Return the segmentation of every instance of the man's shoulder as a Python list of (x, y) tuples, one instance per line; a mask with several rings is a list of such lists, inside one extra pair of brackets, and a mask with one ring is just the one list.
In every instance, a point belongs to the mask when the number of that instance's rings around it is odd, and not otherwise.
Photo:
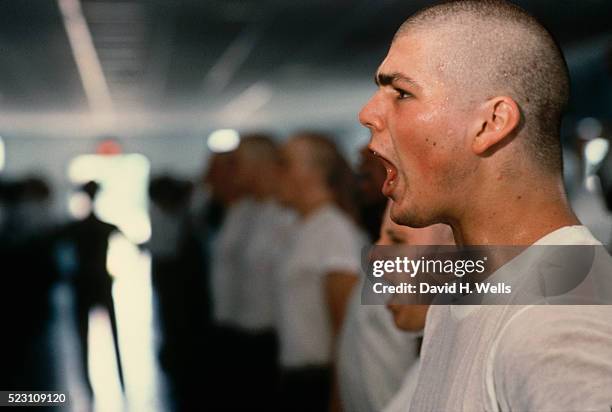
[(498, 402), (510, 409), (530, 410), (553, 409), (563, 405), (570, 408), (580, 405), (597, 408), (604, 404), (608, 395), (606, 386), (612, 383), (612, 306), (543, 306), (529, 307), (510, 320), (499, 337), (499, 345), (492, 361), (494, 379)]
[[(582, 335), (597, 333), (602, 337), (607, 336), (612, 346), (612, 305), (534, 305), (517, 312), (515, 316), (510, 319), (500, 337), (500, 349), (507, 349), (515, 353), (528, 353), (534, 351), (547, 351), (543, 344), (554, 344), (571, 345), (573, 340)], [(567, 340), (558, 340), (563, 337), (568, 338)]]

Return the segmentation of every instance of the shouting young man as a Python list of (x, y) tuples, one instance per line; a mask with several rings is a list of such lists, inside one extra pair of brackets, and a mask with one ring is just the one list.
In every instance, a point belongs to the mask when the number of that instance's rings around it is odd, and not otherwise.
[[(393, 200), (390, 217), (397, 223), (418, 228), (441, 222), (451, 225), (458, 245), (524, 245), (535, 251), (534, 245), (595, 245), (599, 244), (571, 211), (563, 186), (560, 129), (561, 117), (568, 100), (569, 86), (568, 71), (562, 53), (550, 34), (529, 14), (507, 1), (467, 1), (446, 2), (420, 11), (402, 24), (374, 78), (379, 88), (360, 113), (360, 122), (371, 130), (370, 149), (381, 159), (388, 172), (382, 192)], [(410, 407), (412, 411), (538, 410), (609, 410), (612, 400), (612, 305), (589, 306), (461, 306), (432, 306), (428, 315), (418, 385)], [(515, 276), (536, 275), (537, 252), (513, 260)], [(594, 262), (612, 277), (610, 256), (597, 253)]]

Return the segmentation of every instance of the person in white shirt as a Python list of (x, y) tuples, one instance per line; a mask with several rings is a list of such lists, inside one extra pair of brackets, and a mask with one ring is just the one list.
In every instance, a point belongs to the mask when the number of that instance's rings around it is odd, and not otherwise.
[(352, 172), (330, 139), (322, 135), (311, 133), (302, 133), (289, 139), (283, 148), (283, 180), (281, 198), (297, 212), (298, 220), (291, 249), (287, 253), (279, 273), (278, 286), (279, 307), (278, 314), (278, 328), (280, 344), (281, 384), (281, 410), (324, 410), (328, 407), (332, 375), (331, 369), (335, 337), (339, 331), (350, 291), (357, 281), (361, 265), (360, 252), (365, 243), (365, 235), (359, 231), (350, 214), (351, 200)]
[(294, 213), (279, 204), (277, 198), (280, 180), (280, 155), (278, 146), (270, 137), (263, 135), (251, 135), (242, 140), (238, 152), (238, 163), (237, 178), (249, 195), (254, 221), (239, 256), (242, 268), (238, 278), (239, 295), (236, 304), (236, 313), (235, 324), (240, 342), (241, 361), (240, 370), (243, 378), (251, 383), (243, 392), (246, 407), (253, 409), (267, 408), (273, 401), (278, 384), (278, 369), (277, 365), (278, 349), (274, 310), (277, 306), (276, 285), (280, 265), (283, 257), (288, 249), (292, 226), (295, 219)]
[[(258, 276), (253, 276), (245, 252), (251, 246), (253, 237), (262, 227), (260, 219), (266, 208), (265, 204), (272, 197), (274, 188), (277, 183), (273, 180), (278, 172), (278, 155), (276, 145), (270, 137), (259, 134), (250, 134), (243, 137), (233, 156), (234, 167), (231, 184), (239, 194), (229, 207), (223, 224), (212, 248), (212, 279), (214, 318), (217, 324), (235, 327), (249, 326), (245, 324), (245, 313), (249, 313), (252, 308), (245, 308), (245, 290), (249, 290), (248, 283)], [(257, 302), (269, 300), (264, 297)], [(247, 304), (253, 300), (246, 300)]]
[[(378, 90), (360, 113), (360, 122), (371, 130), (370, 149), (376, 152), (388, 170), (383, 192), (392, 199), (391, 217), (397, 223), (419, 228), (436, 223), (450, 223), (458, 245), (484, 245), (583, 244), (595, 241), (571, 211), (563, 186), (559, 128), (569, 92), (568, 71), (561, 52), (549, 33), (531, 16), (510, 2), (465, 0), (439, 4), (425, 9), (410, 17), (399, 29), (376, 75)], [(425, 330), (419, 377), (410, 411), (483, 410), (609, 410), (612, 400), (612, 306), (448, 306), (431, 306)], [(511, 274), (528, 279), (535, 276), (542, 256), (537, 247), (530, 247)], [(610, 257), (598, 251), (593, 263), (608, 269), (607, 276), (599, 278), (603, 291), (609, 291)]]
[(258, 206), (261, 208), (253, 235), (244, 252), (244, 258), (249, 271), (243, 282), (242, 293), (242, 306), (238, 319), (238, 323), (243, 329), (255, 332), (273, 329), (275, 325), (275, 318), (274, 311), (277, 307), (275, 287), (280, 264), (290, 244), (292, 227), (295, 221), (295, 214), (290, 210), (283, 207), (274, 199), (268, 199), (261, 202)]
[(238, 320), (238, 314), (240, 310), (241, 284), (241, 279), (244, 269), (242, 255), (248, 241), (248, 236), (256, 222), (257, 211), (252, 198), (244, 197), (229, 207), (222, 226), (212, 247), (212, 267), (211, 274), (213, 305), (213, 319), (216, 324), (236, 328)]
[(280, 205), (277, 200), (280, 181), (280, 152), (275, 142), (269, 137), (262, 135), (251, 135), (242, 141), (238, 151), (238, 164), (237, 177), (252, 201), (253, 213), (256, 217), (248, 239), (241, 253), (245, 271), (241, 274), (240, 289), (240, 303), (236, 321), (238, 326), (249, 333), (258, 333), (271, 330), (275, 324), (273, 312), (275, 307), (274, 284), (279, 263), (284, 253), (294, 214), (288, 209)]
[[(353, 291), (342, 332), (338, 352), (338, 372), (343, 412), (364, 411), (380, 411), (387, 407), (390, 401), (400, 397), (399, 404), (405, 404), (406, 399), (410, 399), (416, 372), (418, 372), (418, 355), (427, 306), (421, 305), (389, 305), (392, 314), (382, 305), (363, 305), (361, 285)], [(398, 225), (389, 219), (388, 206), (384, 216), (377, 245), (441, 245), (454, 244), (451, 228), (441, 224), (418, 229)]]
[(225, 359), (220, 369), (227, 388), (231, 388), (230, 380), (239, 372), (250, 383), (243, 391), (243, 397), (228, 400), (228, 405), (235, 409), (264, 407), (269, 404), (277, 385), (277, 343), (274, 329), (275, 286), (276, 274), (285, 243), (284, 239), (291, 221), (291, 215), (275, 201), (275, 193), (278, 189), (279, 167), (279, 156), (278, 147), (271, 137), (261, 134), (250, 134), (243, 137), (235, 154), (235, 165), (232, 175), (233, 182), (243, 197), (229, 208), (226, 218), (214, 245), (212, 278), (216, 327), (219, 343), (218, 349)]

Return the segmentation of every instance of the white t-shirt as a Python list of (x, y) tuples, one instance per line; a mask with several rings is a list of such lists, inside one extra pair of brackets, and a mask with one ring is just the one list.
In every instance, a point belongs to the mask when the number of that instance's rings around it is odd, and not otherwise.
[(241, 298), (237, 322), (241, 328), (252, 331), (258, 331), (274, 327), (274, 311), (277, 306), (276, 283), (281, 260), (286, 253), (290, 244), (291, 229), (295, 221), (295, 214), (277, 203), (270, 200), (258, 204), (258, 217), (244, 252), (244, 263), (245, 271), (242, 276), (241, 289)]
[(361, 250), (365, 243), (365, 237), (351, 220), (335, 206), (326, 205), (309, 215), (296, 226), (296, 236), (292, 247), (282, 264), (278, 282), (279, 295), (278, 327), (280, 347), (280, 359), (282, 367), (299, 367), (311, 365), (326, 365), (331, 363), (332, 347), (332, 337), (331, 322), (325, 295), (325, 275), (333, 271), (349, 271), (359, 275)]
[(247, 269), (244, 262), (244, 252), (254, 229), (261, 208), (251, 199), (244, 199), (229, 208), (223, 224), (217, 237), (212, 247), (212, 263), (211, 276), (213, 303), (213, 318), (219, 324), (236, 326), (239, 318), (242, 295), (242, 285)]
[[(612, 306), (525, 305), (471, 306), (434, 306), (429, 309), (425, 331), (418, 384), (410, 407), (410, 411), (543, 411), (561, 411), (608, 410), (612, 404)], [(572, 226), (558, 229), (538, 241), (535, 245), (599, 245), (597, 241), (584, 226)], [(531, 247), (500, 269), (529, 279), (540, 263), (538, 249)], [(596, 247), (592, 269), (605, 274), (605, 279), (600, 279), (600, 287), (611, 289), (607, 273), (612, 277), (612, 259), (602, 247)]]
[(417, 362), (417, 334), (400, 331), (394, 324), (391, 313), (382, 305), (361, 305), (362, 281), (352, 293), (340, 338), (338, 350), (338, 367), (339, 385), (343, 409), (345, 412), (368, 411), (380, 411), (397, 392), (408, 369)]
[(399, 391), (395, 394), (389, 403), (384, 407), (383, 412), (406, 412), (410, 405), (416, 389), (420, 367), (420, 362), (418, 358), (410, 367), (406, 373), (400, 387)]

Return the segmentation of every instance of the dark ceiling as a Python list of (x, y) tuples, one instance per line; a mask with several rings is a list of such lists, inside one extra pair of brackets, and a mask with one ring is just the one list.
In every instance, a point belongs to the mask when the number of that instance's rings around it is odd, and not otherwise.
[[(111, 96), (115, 111), (121, 115), (140, 114), (140, 121), (132, 124), (136, 128), (154, 121), (192, 124), (196, 120), (209, 125), (237, 120), (231, 113), (250, 103), (262, 125), (277, 121), (279, 117), (304, 120), (307, 115), (315, 121), (354, 119), (358, 107), (371, 91), (371, 77), (395, 30), (409, 14), (430, 1), (358, 1), (288, 0), (142, 1), (84, 0), (82, 7)], [(36, 125), (35, 119), (56, 115), (53, 125), (70, 123), (71, 115), (88, 112), (89, 106), (56, 0), (2, 0), (0, 4), (0, 103), (4, 116), (0, 128), (38, 131), (50, 129), (43, 123)], [(584, 44), (612, 32), (612, 0), (565, 1), (537, 0), (517, 2), (541, 19), (566, 47)]]

